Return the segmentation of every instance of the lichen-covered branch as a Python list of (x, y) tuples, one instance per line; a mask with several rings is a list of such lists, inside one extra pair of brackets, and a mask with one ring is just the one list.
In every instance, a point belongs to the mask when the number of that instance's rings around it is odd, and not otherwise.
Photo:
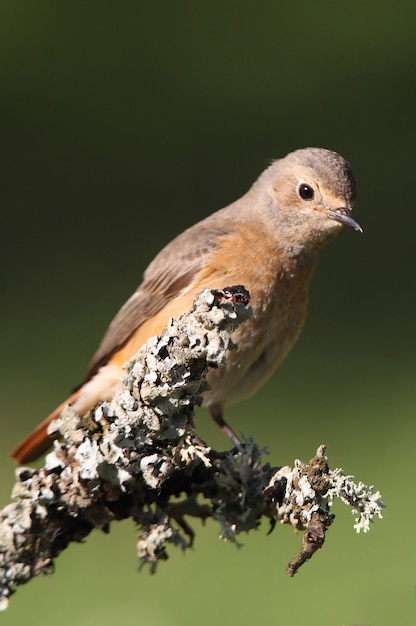
[(382, 517), (380, 495), (361, 483), (357, 486), (339, 470), (329, 471), (323, 445), (308, 463), (296, 461), (294, 467), (273, 468), (262, 463), (263, 451), (251, 440), (244, 440), (239, 448), (226, 453), (215, 452), (195, 435), (193, 429), (194, 407), (200, 404), (208, 368), (220, 366), (232, 345), (230, 334), (251, 315), (247, 291), (239, 286), (222, 290), (207, 290), (197, 296), (191, 311), (176, 321), (172, 320), (160, 337), (152, 338), (130, 362), (119, 390), (111, 403), (102, 403), (87, 418), (81, 418), (68, 407), (51, 426), (51, 432), (59, 436), (42, 469), (18, 468), (12, 503), (0, 511), (0, 608), (6, 608), (9, 597), (18, 587), (40, 573), (51, 572), (54, 558), (72, 541), (82, 541), (94, 527), (108, 532), (111, 521), (132, 517), (139, 526), (138, 554), (142, 564), (149, 564), (153, 572), (160, 560), (166, 559), (169, 543), (185, 549), (192, 544), (194, 534), (188, 519), (210, 517), (218, 521), (222, 538), (236, 541), (238, 533), (258, 527), (264, 516), (275, 526), (276, 520), (305, 530), (301, 551), (287, 567), (290, 576), (323, 544), (325, 533), (335, 517), (329, 512), (333, 498), (338, 497), (355, 508), (357, 530), (367, 530), (369, 522), (374, 516)]

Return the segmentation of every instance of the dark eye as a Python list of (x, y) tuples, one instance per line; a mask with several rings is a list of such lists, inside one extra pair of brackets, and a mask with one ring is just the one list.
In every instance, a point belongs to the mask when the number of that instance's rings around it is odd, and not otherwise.
[(312, 187), (309, 185), (303, 183), (299, 185), (298, 192), (300, 197), (304, 200), (311, 201), (314, 197), (314, 191)]

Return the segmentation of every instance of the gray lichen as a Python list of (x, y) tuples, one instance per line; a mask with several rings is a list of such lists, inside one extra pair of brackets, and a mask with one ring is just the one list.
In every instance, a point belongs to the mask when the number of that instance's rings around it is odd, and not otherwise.
[(101, 404), (84, 419), (68, 407), (50, 427), (50, 433), (59, 436), (42, 469), (21, 468), (17, 470), (12, 502), (0, 512), (0, 608), (6, 608), (9, 596), (22, 584), (39, 574), (52, 572), (54, 558), (73, 541), (82, 541), (95, 527), (107, 532), (112, 521), (132, 517), (141, 529), (137, 548), (140, 561), (154, 571), (159, 561), (167, 558), (169, 544), (180, 546), (184, 550), (193, 543), (193, 532), (188, 522), (189, 517), (216, 519), (219, 524), (221, 537), (237, 542), (238, 533), (257, 528), (264, 516), (274, 526), (277, 520), (305, 530), (300, 551), (286, 569), (291, 576), (323, 544), (325, 533), (335, 517), (329, 512), (333, 498), (338, 497), (352, 505), (359, 516), (356, 526), (366, 530), (373, 515), (381, 516), (380, 496), (361, 483), (357, 486), (339, 470), (329, 470), (322, 445), (308, 464), (296, 460), (294, 467), (274, 468), (262, 463), (263, 451), (251, 440), (244, 440), (238, 449), (225, 453), (213, 451), (193, 433), (194, 408), (200, 404), (208, 367), (223, 364), (228, 349), (232, 348), (231, 333), (252, 314), (245, 289), (239, 287), (218, 291), (206, 290), (197, 296), (191, 311), (177, 320), (171, 320), (160, 337), (153, 337), (128, 364), (125, 376), (112, 402)]

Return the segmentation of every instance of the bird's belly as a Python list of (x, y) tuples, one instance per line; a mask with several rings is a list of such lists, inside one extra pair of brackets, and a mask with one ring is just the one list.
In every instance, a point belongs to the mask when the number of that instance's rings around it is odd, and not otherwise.
[(307, 305), (306, 293), (299, 293), (293, 302), (277, 303), (260, 311), (254, 311), (253, 317), (239, 327), (232, 338), (237, 347), (228, 352), (225, 364), (216, 369), (209, 371), (208, 378), (210, 388), (204, 395), (203, 405), (210, 406), (216, 404), (224, 405), (236, 402), (252, 394), (266, 381), (285, 358), (296, 341), (302, 329), (306, 315)]
[[(217, 368), (209, 370), (207, 378), (210, 387), (203, 395), (203, 404), (208, 407), (215, 404), (226, 405), (231, 404), (254, 393), (271, 375), (287, 355), (301, 332), (306, 314), (307, 304), (306, 290), (302, 289), (290, 298), (286, 292), (283, 298), (273, 298), (272, 303), (253, 299), (253, 316), (239, 327), (232, 336), (232, 340), (236, 347), (228, 351), (226, 362)], [(97, 374), (83, 386), (78, 398), (73, 407), (82, 414), (86, 412), (100, 400), (111, 400), (123, 374), (122, 363), (109, 363), (101, 368)]]

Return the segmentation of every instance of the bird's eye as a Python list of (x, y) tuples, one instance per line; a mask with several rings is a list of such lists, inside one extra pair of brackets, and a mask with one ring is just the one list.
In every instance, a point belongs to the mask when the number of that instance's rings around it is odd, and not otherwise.
[(303, 183), (299, 185), (298, 192), (301, 199), (309, 201), (313, 199), (314, 197), (314, 191), (312, 187), (309, 185)]

